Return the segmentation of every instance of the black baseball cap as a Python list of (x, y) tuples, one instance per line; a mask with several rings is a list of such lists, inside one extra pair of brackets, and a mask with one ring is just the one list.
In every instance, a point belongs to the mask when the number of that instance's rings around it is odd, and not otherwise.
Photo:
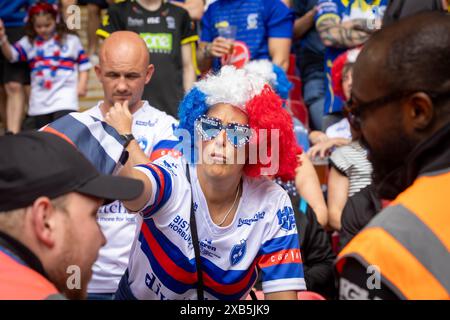
[(106, 200), (109, 202), (115, 200), (133, 200), (143, 192), (143, 182), (134, 179), (101, 174), (73, 145), (54, 134), (43, 132), (26, 132), (13, 135), (0, 136), (0, 212), (26, 207), (30, 205), (40, 196), (46, 196), (52, 199), (71, 192), (76, 192)]

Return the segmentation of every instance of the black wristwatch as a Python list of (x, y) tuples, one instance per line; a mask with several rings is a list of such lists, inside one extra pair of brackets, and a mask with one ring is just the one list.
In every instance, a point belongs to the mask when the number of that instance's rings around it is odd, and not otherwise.
[(135, 137), (130, 133), (131, 134), (127, 134), (119, 135), (125, 140), (125, 144), (124, 142), (123, 146), (125, 149), (134, 138), (135, 140)]

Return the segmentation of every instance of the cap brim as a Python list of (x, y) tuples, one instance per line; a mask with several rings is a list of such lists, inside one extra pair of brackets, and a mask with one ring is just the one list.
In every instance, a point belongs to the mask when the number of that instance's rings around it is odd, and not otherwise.
[(134, 179), (122, 177), (106, 175), (100, 175), (75, 190), (78, 192), (105, 200), (106, 203), (116, 200), (125, 201), (134, 199), (141, 195), (145, 186), (142, 181)]

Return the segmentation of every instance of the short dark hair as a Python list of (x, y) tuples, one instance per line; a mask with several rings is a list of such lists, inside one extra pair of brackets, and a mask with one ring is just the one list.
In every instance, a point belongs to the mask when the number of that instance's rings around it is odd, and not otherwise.
[(442, 12), (424, 12), (403, 19), (384, 28), (372, 36), (366, 44), (361, 55), (365, 54), (369, 55), (373, 54), (372, 48), (379, 52), (384, 51), (384, 60), (380, 60), (379, 70), (386, 92), (395, 92), (411, 90), (420, 90), (438, 92), (445, 92), (450, 90), (450, 15)]

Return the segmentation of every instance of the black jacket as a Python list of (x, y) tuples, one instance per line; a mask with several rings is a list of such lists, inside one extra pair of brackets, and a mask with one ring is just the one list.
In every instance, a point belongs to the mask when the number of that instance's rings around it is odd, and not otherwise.
[(292, 204), (294, 209), (299, 238), (304, 270), (304, 274), (307, 288), (308, 291), (316, 292), (328, 298), (334, 298), (336, 293), (335, 286), (335, 280), (333, 270), (333, 263), (335, 259), (335, 255), (332, 250), (330, 238), (327, 233), (322, 227), (317, 220), (316, 215), (310, 206), (306, 204), (306, 209), (302, 211), (299, 207), (300, 200), (299, 197), (291, 197)]
[(339, 246), (341, 250), (361, 229), (363, 229), (370, 221), (382, 208), (381, 201), (376, 194), (374, 185), (369, 185), (358, 192), (348, 199), (342, 213), (341, 220), (341, 229), (339, 233)]

